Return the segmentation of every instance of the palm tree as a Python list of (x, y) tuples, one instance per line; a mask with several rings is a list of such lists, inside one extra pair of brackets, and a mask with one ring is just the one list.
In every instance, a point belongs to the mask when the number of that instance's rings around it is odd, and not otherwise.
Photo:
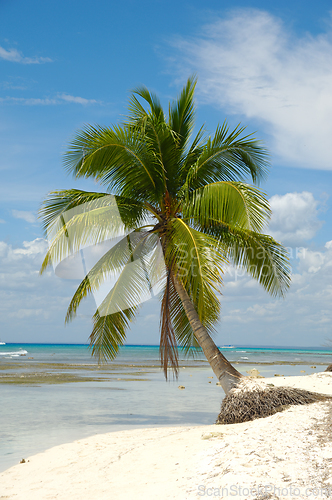
[[(256, 184), (265, 176), (268, 166), (267, 151), (250, 135), (244, 135), (244, 129), (239, 126), (230, 131), (226, 123), (218, 127), (213, 137), (206, 137), (202, 126), (193, 139), (195, 109), (194, 100), (195, 78), (189, 78), (178, 99), (170, 104), (166, 115), (157, 97), (144, 87), (137, 88), (130, 97), (128, 118), (123, 124), (111, 127), (87, 126), (77, 134), (65, 156), (65, 167), (76, 177), (92, 178), (105, 188), (105, 192), (87, 192), (73, 189), (52, 192), (44, 202), (41, 211), (44, 229), (50, 234), (53, 230), (49, 249), (42, 266), (42, 273), (51, 262), (59, 261), (88, 244), (97, 244), (109, 237), (119, 234), (119, 219), (124, 230), (122, 238), (105, 253), (86, 275), (73, 297), (67, 313), (66, 322), (73, 318), (82, 299), (99, 288), (109, 273), (117, 274), (118, 279), (93, 317), (94, 324), (90, 339), (92, 352), (102, 359), (113, 359), (124, 342), (127, 329), (138, 312), (141, 292), (152, 287), (150, 280), (161, 283), (161, 324), (160, 349), (161, 361), (166, 379), (169, 369), (178, 370), (178, 346), (189, 352), (200, 346), (226, 394), (244, 378), (225, 358), (214, 343), (212, 334), (220, 313), (219, 294), (224, 267), (229, 263), (241, 266), (273, 296), (283, 296), (290, 283), (290, 272), (285, 248), (270, 236), (262, 233), (270, 216), (268, 200), (260, 189), (244, 182), (247, 178)], [(120, 217), (114, 217), (109, 210), (110, 194)], [(159, 251), (163, 258), (163, 266), (153, 264)], [(128, 272), (128, 265), (136, 261), (144, 263)], [(67, 237), (71, 229), (73, 237)]]

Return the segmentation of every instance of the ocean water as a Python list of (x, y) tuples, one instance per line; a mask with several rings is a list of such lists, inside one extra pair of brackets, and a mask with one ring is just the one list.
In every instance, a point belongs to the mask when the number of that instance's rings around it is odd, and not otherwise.
[[(192, 425), (212, 424), (216, 419), (223, 396), (223, 392), (202, 353), (196, 353), (196, 357), (187, 359), (180, 353), (180, 369), (178, 381), (171, 376), (166, 382), (159, 363), (159, 348), (155, 346), (126, 346), (122, 348), (116, 360), (100, 367), (86, 345), (0, 344), (0, 471), (18, 463), (22, 459), (51, 447), (95, 434), (140, 427)], [(326, 366), (332, 363), (332, 351), (316, 348), (264, 348), (235, 346), (220, 349), (242, 374), (255, 367), (265, 377), (277, 375), (303, 375), (325, 370)]]

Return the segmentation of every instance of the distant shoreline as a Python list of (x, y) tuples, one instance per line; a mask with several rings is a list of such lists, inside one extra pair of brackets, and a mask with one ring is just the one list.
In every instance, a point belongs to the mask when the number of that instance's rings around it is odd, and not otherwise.
[[(235, 344), (231, 347), (227, 346), (218, 346), (219, 349), (247, 349), (251, 350), (254, 349), (279, 350), (290, 350), (307, 351), (311, 351), (332, 352), (332, 347), (324, 346), (289, 346), (267, 345), (239, 345)], [(33, 342), (6, 342), (4, 341), (7, 346), (13, 345), (18, 346), (20, 345), (25, 346), (29, 345), (42, 346), (76, 346), (89, 347), (89, 343), (57, 343), (51, 342), (47, 343)], [(120, 348), (138, 347), (142, 347), (153, 348), (159, 349), (159, 344), (126, 344)]]

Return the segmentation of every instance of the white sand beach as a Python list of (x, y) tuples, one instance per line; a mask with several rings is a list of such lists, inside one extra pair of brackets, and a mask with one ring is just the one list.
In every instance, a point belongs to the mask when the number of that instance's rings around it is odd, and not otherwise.
[[(186, 427), (167, 427), (131, 430), (104, 434), (55, 447), (37, 455), (25, 458), (26, 462), (15, 466), (0, 474), (0, 499), (31, 500), (61, 499), (76, 500), (176, 499), (219, 498), (258, 499), (263, 500), (281, 498), (325, 498), (332, 495), (332, 450), (331, 403), (320, 402), (305, 406), (295, 406), (267, 418), (239, 424)], [(298, 377), (278, 377), (263, 380), (263, 382), (300, 388), (332, 395), (332, 372)]]

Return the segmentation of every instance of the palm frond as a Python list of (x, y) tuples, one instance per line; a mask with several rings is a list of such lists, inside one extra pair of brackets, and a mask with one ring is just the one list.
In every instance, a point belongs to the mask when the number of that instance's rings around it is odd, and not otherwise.
[(89, 246), (95, 245), (106, 240), (114, 238), (125, 234), (128, 230), (123, 223), (119, 211), (115, 197), (110, 196), (100, 198), (75, 207), (65, 212), (51, 221), (51, 216), (49, 217), (47, 235), (49, 243), (49, 248), (41, 270), (42, 273), (50, 262), (56, 265), (69, 256), (73, 255), (83, 248)]
[[(149, 146), (150, 150), (154, 152), (156, 162), (160, 164), (160, 172), (162, 173), (164, 181), (164, 192), (168, 191), (171, 196), (175, 196), (181, 183), (181, 176), (180, 174), (182, 150), (178, 146), (181, 141), (180, 131), (174, 130), (170, 124), (166, 122), (159, 100), (144, 87), (141, 87), (135, 90), (130, 100), (129, 111), (129, 125), (134, 126), (144, 134), (144, 139)], [(145, 100), (149, 105), (149, 109), (146, 110), (137, 97), (137, 95)]]
[(155, 158), (154, 151), (150, 149), (149, 141), (145, 141), (144, 134), (136, 127), (127, 125), (123, 127), (115, 126), (111, 128), (96, 126), (87, 126), (76, 135), (64, 157), (64, 164), (67, 170), (77, 177), (92, 177), (107, 187), (108, 191), (125, 197), (132, 198), (142, 201), (156, 201), (155, 193), (160, 191), (163, 186), (163, 177), (159, 164)]
[[(181, 163), (181, 187), (184, 184), (186, 190), (189, 190), (189, 186), (186, 184), (189, 180), (188, 175), (189, 170), (196, 164), (198, 160), (201, 155), (204, 148), (204, 144), (203, 140), (205, 132), (204, 124), (202, 125), (191, 144), (189, 149), (187, 153), (183, 157)], [(184, 187), (181, 188), (178, 197), (181, 198)]]
[(173, 370), (173, 374), (178, 378), (178, 354), (175, 334), (172, 322), (171, 314), (172, 292), (174, 293), (174, 285), (172, 288), (171, 272), (168, 270), (165, 289), (163, 295), (161, 304), (160, 337), (160, 352), (161, 364), (166, 379), (167, 381), (169, 367)]
[(148, 115), (148, 113), (138, 99), (134, 93), (130, 97), (128, 107), (129, 114), (128, 117), (128, 121), (130, 124), (135, 125), (140, 128), (144, 129)]
[(291, 279), (291, 270), (287, 250), (270, 236), (252, 232), (242, 232), (242, 236), (239, 232), (236, 232), (233, 244), (229, 246), (229, 251), (230, 259), (236, 266), (240, 266), (246, 269), (249, 274), (272, 296), (284, 296), (290, 285)]
[(119, 351), (119, 347), (124, 344), (126, 332), (130, 326), (130, 323), (135, 319), (136, 309), (128, 309), (106, 316), (100, 316), (98, 309), (93, 317), (93, 329), (89, 338), (92, 351), (92, 355), (97, 357), (99, 363), (114, 359)]
[(225, 121), (222, 126), (218, 127), (214, 137), (209, 138), (196, 164), (192, 166), (188, 173), (187, 183), (190, 189), (196, 189), (211, 183), (222, 181), (242, 181), (245, 177), (250, 176), (255, 183), (259, 181), (266, 176), (268, 165), (268, 154), (265, 148), (251, 135), (240, 137), (246, 128), (238, 126), (233, 131), (229, 132), (228, 126)]
[(178, 136), (177, 146), (179, 150), (184, 151), (186, 148), (194, 126), (195, 120), (195, 114), (194, 93), (197, 81), (197, 77), (193, 76), (188, 79), (188, 80), (177, 100), (170, 104), (169, 109), (169, 124), (171, 128)]
[[(110, 200), (112, 196), (108, 193), (94, 192), (89, 192), (76, 189), (61, 190), (50, 192), (43, 202), (39, 212), (39, 217), (42, 221), (42, 226), (45, 233), (50, 229), (60, 216), (72, 209), (108, 196)], [(130, 199), (119, 196), (113, 196), (122, 221), (127, 228), (131, 228), (139, 226), (143, 221), (146, 214), (145, 205), (141, 202), (134, 199)]]
[(132, 91), (134, 98), (132, 98), (130, 102), (131, 104), (130, 109), (132, 113), (131, 117), (134, 122), (136, 118), (140, 118), (140, 114), (144, 108), (139, 105), (139, 101), (136, 99), (135, 101), (135, 95), (139, 96), (143, 99), (149, 104), (150, 108), (151, 115), (152, 115), (160, 121), (164, 121), (165, 118), (163, 109), (159, 99), (155, 94), (151, 92), (144, 86), (139, 86)]
[(40, 216), (43, 221), (43, 226), (49, 242), (49, 249), (42, 265), (41, 272), (43, 272), (51, 262), (55, 264), (78, 251), (85, 246), (97, 244), (106, 240), (127, 233), (133, 229), (151, 222), (151, 209), (141, 202), (118, 196), (108, 195), (104, 193), (93, 193), (76, 190), (64, 190), (51, 193), (45, 201), (40, 211)]
[(198, 221), (201, 227), (207, 227), (216, 223), (256, 231), (261, 231), (266, 223), (270, 219), (271, 212), (268, 201), (264, 193), (259, 189), (249, 185), (237, 182), (217, 182), (196, 190), (187, 196), (187, 202), (184, 203), (183, 214), (185, 219), (192, 219), (194, 223)]
[(203, 229), (215, 238), (224, 249), (230, 260), (235, 266), (244, 268), (270, 295), (283, 297), (290, 286), (291, 278), (291, 269), (288, 254), (285, 247), (270, 236), (253, 231), (218, 225), (217, 224)]

